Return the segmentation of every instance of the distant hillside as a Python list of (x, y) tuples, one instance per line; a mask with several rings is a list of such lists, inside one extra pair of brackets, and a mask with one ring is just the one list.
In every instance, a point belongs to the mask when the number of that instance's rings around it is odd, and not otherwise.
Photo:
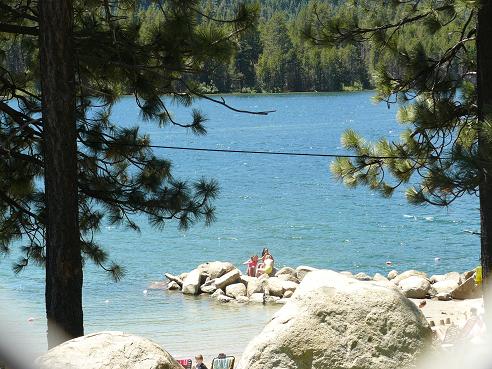
[[(207, 92), (254, 92), (319, 91), (336, 91), (348, 89), (358, 89), (371, 87), (366, 57), (359, 47), (348, 46), (340, 49), (323, 49), (312, 46), (303, 39), (300, 31), (303, 21), (303, 16), (312, 9), (315, 1), (305, 0), (260, 0), (260, 17), (258, 26), (240, 37), (238, 52), (228, 66), (206, 65), (206, 71), (199, 76), (199, 80)], [(218, 19), (230, 19), (238, 5), (245, 1), (237, 0), (203, 0), (204, 11)], [(339, 5), (343, 0), (325, 0), (324, 4)]]

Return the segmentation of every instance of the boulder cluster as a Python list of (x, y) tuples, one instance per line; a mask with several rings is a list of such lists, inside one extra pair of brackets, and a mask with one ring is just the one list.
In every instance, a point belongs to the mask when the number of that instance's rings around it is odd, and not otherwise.
[(262, 275), (258, 278), (245, 275), (231, 263), (215, 261), (202, 264), (188, 273), (184, 273), (178, 276), (167, 273), (164, 275), (169, 281), (166, 289), (180, 291), (184, 294), (193, 295), (208, 294), (220, 302), (229, 302), (234, 301), (240, 303), (254, 302), (259, 303), (285, 303), (293, 294), (306, 274), (316, 269), (305, 266), (300, 266), (295, 269), (288, 267), (273, 271), (271, 275)]
[[(207, 294), (221, 302), (231, 302), (246, 303), (250, 302), (261, 303), (286, 303), (307, 274), (318, 269), (307, 266), (300, 266), (296, 268), (284, 267), (279, 270), (274, 270), (271, 275), (263, 275), (259, 277), (251, 277), (244, 274), (230, 262), (213, 261), (202, 264), (192, 271), (175, 276), (166, 272), (165, 276), (169, 281), (165, 289), (180, 291), (184, 294), (194, 295)], [(473, 270), (462, 273), (454, 272), (428, 277), (425, 272), (410, 270), (400, 273), (393, 269), (387, 276), (377, 273), (372, 277), (364, 273), (353, 274), (349, 272), (340, 272), (344, 276), (361, 281), (387, 282), (399, 288), (406, 297), (415, 299), (434, 298), (445, 301), (456, 299), (461, 300), (482, 297), (481, 287), (475, 283), (476, 272)], [(162, 283), (156, 282), (154, 288), (163, 288)]]
[(301, 369), (324, 368), (357, 369), (390, 369), (415, 367), (425, 350), (431, 347), (431, 330), (424, 316), (414, 303), (404, 296), (397, 286), (387, 281), (361, 281), (347, 275), (326, 270), (316, 270), (306, 276), (293, 296), (272, 318), (260, 334), (250, 342), (244, 351), (237, 369)]
[(476, 284), (476, 272), (473, 270), (462, 273), (452, 272), (441, 275), (434, 275), (429, 278), (426, 273), (414, 270), (406, 271), (400, 274), (394, 270), (389, 273), (387, 278), (401, 289), (404, 295), (409, 298), (423, 299), (426, 298), (436, 298), (439, 300), (446, 301), (454, 299), (460, 300), (478, 298), (482, 297), (482, 291), (481, 286)]

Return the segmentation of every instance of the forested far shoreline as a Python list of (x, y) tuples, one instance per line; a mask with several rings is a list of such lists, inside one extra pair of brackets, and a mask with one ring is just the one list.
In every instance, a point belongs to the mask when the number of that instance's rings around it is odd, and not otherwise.
[[(197, 78), (203, 90), (210, 93), (244, 92), (249, 93), (308, 92), (325, 92), (368, 89), (373, 87), (370, 76), (370, 62), (367, 50), (349, 45), (342, 48), (319, 48), (303, 35), (302, 28), (317, 11), (333, 13), (339, 5), (337, 0), (326, 1), (322, 3), (318, 1), (262, 0), (259, 4), (259, 18), (257, 24), (238, 36), (238, 49), (227, 65), (205, 65), (204, 71)], [(219, 1), (209, 0), (204, 2), (204, 13), (217, 19), (229, 19), (241, 0), (225, 0)], [(204, 18), (200, 21), (206, 24), (208, 20)]]
[[(235, 51), (227, 62), (219, 62), (212, 58), (204, 63), (200, 69), (183, 76), (198, 91), (204, 94), (225, 93), (269, 93), (292, 92), (329, 92), (361, 90), (374, 88), (375, 65), (381, 62), (382, 54), (366, 45), (354, 45), (350, 43), (340, 46), (315, 45), (315, 41), (309, 35), (308, 26), (319, 21), (330, 19), (344, 12), (358, 12), (357, 17), (363, 19), (369, 15), (341, 0), (245, 0), (203, 0), (195, 21), (201, 29), (204, 36), (237, 31), (231, 28), (237, 10), (242, 3), (257, 4), (257, 21), (249, 25), (234, 36)], [(444, 33), (429, 38), (423, 30), (415, 29), (398, 37), (406, 37), (409, 51), (416, 44), (421, 44), (424, 49), (439, 51), (447, 42), (443, 37)], [(157, 26), (162, 15), (161, 10), (155, 5), (142, 1), (137, 15), (144, 20), (139, 31), (143, 38), (152, 33), (152, 28)], [(20, 72), (24, 70), (29, 58), (29, 47), (13, 40), (6, 57), (6, 61), (12, 71)], [(388, 16), (387, 9), (381, 9), (382, 16)]]

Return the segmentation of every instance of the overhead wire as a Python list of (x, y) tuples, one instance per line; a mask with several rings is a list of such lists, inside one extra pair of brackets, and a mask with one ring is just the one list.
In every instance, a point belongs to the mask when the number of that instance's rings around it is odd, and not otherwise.
[[(204, 148), (192, 147), (176, 146), (139, 144), (115, 142), (93, 142), (89, 141), (88, 144), (93, 143), (111, 145), (127, 146), (147, 148), (166, 149), (173, 150), (190, 151), (207, 152), (226, 153), (245, 154), (268, 155), (289, 156), (312, 157), (332, 158), (367, 159), (381, 160), (390, 159), (410, 159), (414, 160), (431, 159), (431, 157), (392, 156), (362, 155), (339, 154), (323, 153), (290, 152), (280, 151), (243, 150), (235, 149), (222, 149)], [(445, 159), (447, 158), (440, 157), (440, 159)]]

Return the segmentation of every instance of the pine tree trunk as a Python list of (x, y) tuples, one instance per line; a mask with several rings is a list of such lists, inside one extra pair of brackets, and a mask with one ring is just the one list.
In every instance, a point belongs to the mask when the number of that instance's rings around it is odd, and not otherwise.
[[(66, 337), (71, 338), (83, 335), (82, 286), (83, 279), (78, 220), (77, 159), (75, 110), (75, 96), (74, 47), (72, 35), (73, 23), (72, 0), (39, 0), (40, 57), (44, 134), (45, 177), (45, 187), (47, 210), (46, 255), (46, 289), (45, 293), (48, 324), (48, 346), (52, 347), (62, 342)], [(59, 328), (67, 336), (61, 337), (56, 333)]]
[[(492, 0), (482, 0), (478, 15), (477, 38), (477, 84), (479, 117), (480, 127), (484, 127), (485, 121), (492, 121), (492, 9)], [(492, 145), (481, 130), (479, 133), (479, 148), (482, 171), (482, 180), (479, 188), (480, 198), (481, 242), (481, 262), (483, 270), (484, 289), (488, 289), (489, 279), (490, 273), (492, 269), (492, 154)]]

